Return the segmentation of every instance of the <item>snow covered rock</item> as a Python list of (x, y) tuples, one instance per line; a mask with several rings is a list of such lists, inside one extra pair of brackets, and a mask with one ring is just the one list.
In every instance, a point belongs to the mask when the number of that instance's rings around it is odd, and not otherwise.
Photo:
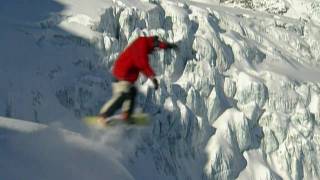
[(246, 162), (244, 158), (241, 153), (245, 150), (249, 148), (251, 143), (251, 135), (248, 120), (244, 115), (244, 114), (234, 109), (228, 109), (212, 124), (217, 130), (215, 134), (210, 139), (206, 148), (208, 155), (208, 161), (206, 165), (206, 172), (208, 176), (212, 179), (232, 179), (236, 178), (246, 165)]
[[(1, 86), (0, 91), (0, 114), (15, 117), (21, 117), (49, 124), (58, 120), (65, 128), (80, 131), (79, 119), (85, 115), (98, 113), (99, 108), (111, 95), (112, 76), (109, 71), (118, 55), (124, 48), (138, 36), (156, 35), (165, 40), (177, 43), (179, 51), (168, 50), (150, 54), (150, 63), (157, 73), (160, 84), (159, 90), (155, 91), (150, 87), (150, 82), (143, 78), (139, 79), (137, 83), (140, 93), (137, 99), (139, 109), (150, 114), (153, 124), (146, 130), (127, 132), (130, 137), (141, 137), (142, 140), (132, 142), (124, 135), (120, 144), (114, 143), (109, 146), (120, 147), (116, 150), (123, 155), (121, 163), (134, 179), (295, 179), (319, 179), (320, 169), (318, 163), (320, 146), (319, 141), (320, 103), (319, 71), (320, 49), (319, 26), (317, 20), (319, 10), (317, 1), (284, 1), (280, 0), (226, 1), (216, 2), (203, 0), (189, 1), (159, 1), (121, 0), (109, 1), (95, 0), (89, 3), (82, 0), (36, 1), (43, 6), (36, 6), (32, 3), (23, 5), (6, 0), (0, 7), (0, 46), (1, 50), (0, 71)], [(242, 4), (251, 10), (229, 7), (230, 3)], [(25, 5), (24, 11), (26, 15), (22, 16), (19, 11), (11, 11)], [(60, 142), (70, 147), (62, 138)], [(128, 149), (134, 150), (126, 153)]]

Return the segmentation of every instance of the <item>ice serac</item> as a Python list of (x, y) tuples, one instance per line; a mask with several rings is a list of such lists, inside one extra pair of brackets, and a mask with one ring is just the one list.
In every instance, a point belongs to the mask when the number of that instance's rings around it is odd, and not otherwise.
[[(0, 42), (0, 47), (15, 48), (19, 53), (3, 52), (2, 56), (12, 61), (0, 61), (0, 67), (6, 67), (5, 71), (0, 69), (0, 77), (13, 77), (1, 80), (0, 112), (6, 116), (23, 117), (47, 123), (59, 120), (65, 128), (77, 130), (78, 118), (88, 114), (95, 114), (106, 99), (110, 97), (112, 79), (109, 72), (105, 73), (105, 69), (110, 69), (114, 61), (123, 49), (138, 36), (155, 35), (170, 42), (176, 42), (180, 51), (168, 50), (150, 54), (150, 64), (155, 70), (160, 83), (159, 91), (153, 91), (147, 78), (140, 78), (137, 83), (140, 93), (137, 99), (138, 107), (151, 115), (153, 122), (149, 129), (145, 130), (127, 132), (132, 137), (140, 137), (141, 141), (131, 141), (125, 136), (117, 147), (118, 153), (127, 155), (122, 157), (122, 164), (134, 179), (264, 179), (268, 180), (289, 179), (320, 179), (319, 153), (320, 147), (320, 102), (319, 69), (320, 61), (319, 10), (318, 1), (308, 1), (302, 6), (302, 1), (262, 0), (242, 1), (232, 0), (212, 3), (206, 0), (184, 1), (164, 1), (116, 0), (111, 2), (95, 0), (93, 10), (83, 1), (70, 1), (58, 0), (69, 8), (48, 15), (41, 19), (26, 25), (17, 20), (18, 16), (13, 16), (18, 27), (3, 20), (12, 16), (11, 11), (0, 11), (0, 20), (5, 27), (0, 30), (8, 43)], [(19, 69), (20, 59), (27, 59), (23, 70)], [(15, 72), (22, 72), (21, 78), (14, 76)], [(67, 147), (71, 146), (58, 136), (63, 144)], [(101, 143), (102, 149), (108, 144)], [(236, 8), (235, 4), (246, 8)], [(96, 11), (97, 6), (104, 8)], [(10, 7), (15, 4), (5, 3)]]
[[(307, 149), (318, 147), (317, 143), (311, 138), (307, 139), (317, 133), (318, 126), (314, 123), (318, 118), (318, 108), (317, 91), (318, 85), (307, 78), (294, 75), (291, 70), (298, 66), (298, 70), (303, 72), (311, 64), (317, 64), (317, 52), (311, 49), (318, 47), (315, 42), (310, 41), (310, 36), (305, 35), (308, 26), (313, 26), (312, 22), (308, 23), (286, 18), (280, 16), (275, 20), (272, 15), (237, 9), (231, 12), (227, 8), (208, 5), (207, 9), (203, 8), (201, 3), (182, 3), (164, 2), (160, 4), (166, 16), (164, 23), (157, 32), (170, 40), (182, 40), (184, 45), (179, 44), (181, 49), (181, 55), (170, 52), (160, 53), (152, 57), (158, 62), (151, 62), (158, 68), (157, 72), (165, 72), (161, 77), (165, 83), (158, 94), (151, 95), (152, 99), (159, 104), (164, 104), (164, 108), (170, 111), (162, 114), (177, 112), (163, 120), (161, 115), (157, 115), (160, 119), (155, 127), (159, 133), (164, 129), (172, 134), (168, 127), (172, 121), (174, 127), (185, 127), (186, 123), (181, 123), (182, 114), (178, 107), (178, 103), (182, 103), (198, 117), (189, 121), (200, 121), (207, 125), (212, 124), (216, 132), (208, 141), (206, 146), (200, 143), (206, 150), (207, 159), (205, 167), (205, 177), (211, 179), (234, 179), (238, 177), (243, 179), (247, 175), (264, 179), (274, 179), (289, 178), (293, 179), (310, 178), (317, 176), (318, 168), (313, 164), (306, 163), (304, 159), (313, 157), (316, 153), (307, 153)], [(264, 174), (260, 176), (250, 170), (254, 157), (260, 160), (261, 171)], [(300, 146), (295, 143), (290, 136), (302, 138), (309, 147), (305, 146), (298, 150)], [(270, 12), (283, 13), (287, 10), (285, 4), (279, 4), (280, 9), (270, 8)], [(150, 34), (156, 31), (140, 26), (141, 31)], [(294, 150), (282, 150), (288, 142)], [(210, 128), (200, 129), (210, 135)], [(193, 52), (185, 51), (187, 47), (192, 47)], [(176, 64), (176, 59), (180, 59), (183, 64)], [(281, 163), (282, 155), (286, 157), (286, 161)], [(306, 169), (300, 167), (314, 167), (310, 171)], [(175, 128), (174, 136), (180, 130)], [(168, 95), (175, 98), (162, 98)], [(199, 129), (195, 128), (192, 132), (196, 133)], [(196, 147), (188, 146), (191, 150)]]

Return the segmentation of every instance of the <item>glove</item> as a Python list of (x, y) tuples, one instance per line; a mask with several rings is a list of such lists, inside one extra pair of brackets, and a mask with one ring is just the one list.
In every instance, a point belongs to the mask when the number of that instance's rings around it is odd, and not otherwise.
[(176, 49), (174, 50), (178, 49), (178, 46), (176, 44), (172, 43), (167, 43), (167, 48), (170, 49)]
[(159, 84), (157, 79), (155, 78), (150, 79), (152, 80), (155, 90), (157, 90), (159, 88)]
[(160, 42), (159, 41), (159, 37), (158, 36), (154, 36), (154, 48), (159, 47)]

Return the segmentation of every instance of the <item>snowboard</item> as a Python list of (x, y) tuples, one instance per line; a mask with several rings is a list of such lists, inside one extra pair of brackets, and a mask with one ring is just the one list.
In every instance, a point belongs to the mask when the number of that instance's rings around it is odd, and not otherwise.
[(146, 126), (150, 124), (150, 119), (148, 114), (144, 113), (136, 113), (132, 114), (128, 122), (123, 120), (119, 114), (112, 116), (104, 120), (108, 123), (102, 123), (99, 121), (97, 120), (101, 117), (95, 116), (86, 116), (83, 120), (86, 125), (90, 127), (99, 128), (103, 128), (121, 125), (126, 125), (130, 126), (133, 125), (142, 126)]

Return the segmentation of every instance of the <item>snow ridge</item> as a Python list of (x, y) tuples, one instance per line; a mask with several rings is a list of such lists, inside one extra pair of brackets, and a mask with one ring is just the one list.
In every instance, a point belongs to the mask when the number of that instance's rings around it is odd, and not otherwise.
[[(105, 69), (110, 69), (119, 52), (138, 36), (145, 35), (157, 35), (164, 39), (178, 44), (180, 51), (161, 51), (151, 55), (151, 64), (155, 69), (160, 81), (160, 88), (158, 92), (149, 87), (150, 82), (143, 78), (139, 79), (140, 94), (137, 100), (142, 110), (151, 114), (154, 124), (142, 134), (137, 135), (134, 130), (127, 132), (142, 138), (121, 162), (135, 179), (296, 179), (320, 179), (320, 167), (317, 163), (319, 144), (320, 100), (319, 73), (320, 47), (319, 28), (315, 15), (308, 18), (292, 18), (293, 9), (298, 7), (297, 3), (285, 1), (236, 1), (250, 8), (270, 12), (274, 14), (227, 6), (220, 4), (203, 1), (115, 1), (105, 3), (97, 0), (96, 5), (103, 8), (96, 12), (85, 5), (80, 7), (71, 2), (58, 1), (69, 7), (38, 21), (31, 23), (31, 27), (24, 24), (19, 26), (19, 31), (11, 31), (17, 27), (4, 21), (5, 27), (0, 33), (21, 38), (30, 52), (36, 52), (25, 57), (31, 65), (26, 65), (22, 80), (11, 73), (17, 72), (16, 65), (21, 57), (15, 57), (5, 51), (3, 57), (14, 61), (0, 61), (0, 66), (9, 69), (0, 71), (0, 75), (12, 77), (12, 80), (2, 79), (5, 89), (0, 89), (1, 93), (6, 95), (0, 107), (6, 116), (19, 116), (47, 123), (58, 120), (65, 128), (82, 132), (78, 119), (87, 114), (94, 114), (104, 101), (101, 97), (109, 98), (111, 81), (110, 73), (104, 74)], [(130, 145), (130, 141), (124, 140), (123, 144), (113, 144), (120, 154), (126, 152), (123, 146)], [(25, 52), (18, 45), (17, 51)], [(9, 16), (5, 10), (2, 17)], [(314, 13), (317, 7), (313, 1)], [(30, 78), (33, 82), (30, 88)], [(43, 58), (43, 62), (36, 61)]]

